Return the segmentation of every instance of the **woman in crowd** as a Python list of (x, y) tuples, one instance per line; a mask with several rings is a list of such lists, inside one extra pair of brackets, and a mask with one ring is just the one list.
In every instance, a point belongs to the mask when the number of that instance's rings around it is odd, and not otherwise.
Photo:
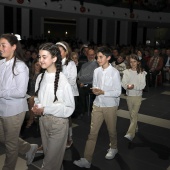
[(79, 56), (77, 52), (72, 52), (71, 55), (71, 60), (74, 61), (77, 68), (77, 74), (80, 70), (83, 63), (84, 65), (84, 62), (79, 62)]
[(112, 62), (112, 66), (118, 70), (120, 74), (120, 75), (122, 79), (123, 73), (123, 72), (126, 68), (126, 65), (124, 61), (125, 59), (125, 55), (122, 53), (121, 53), (116, 60), (117, 61), (114, 61)]

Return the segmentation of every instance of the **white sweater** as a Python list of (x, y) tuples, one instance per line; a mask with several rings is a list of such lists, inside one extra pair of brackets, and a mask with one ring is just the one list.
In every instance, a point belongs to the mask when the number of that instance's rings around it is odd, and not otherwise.
[[(59, 77), (58, 88), (56, 93), (58, 100), (54, 102), (54, 85), (55, 73), (49, 73), (46, 71), (42, 80), (38, 94), (38, 98), (39, 102), (44, 108), (44, 113), (42, 114), (49, 114), (53, 115), (57, 117), (65, 118), (70, 116), (73, 112), (75, 108), (74, 98), (71, 86), (68, 81), (66, 77), (63, 73), (60, 73)], [(37, 91), (39, 82), (41, 79), (42, 74), (40, 74), (36, 80), (35, 91)]]
[[(143, 72), (138, 74), (137, 71), (134, 71), (130, 69), (127, 69), (123, 71), (122, 85), (125, 90), (126, 90), (126, 94), (129, 96), (142, 96), (142, 91), (146, 85), (146, 81), (145, 78), (147, 73), (144, 70)], [(127, 85), (131, 85), (132, 83), (134, 86), (134, 88), (130, 90), (131, 89), (127, 89)]]

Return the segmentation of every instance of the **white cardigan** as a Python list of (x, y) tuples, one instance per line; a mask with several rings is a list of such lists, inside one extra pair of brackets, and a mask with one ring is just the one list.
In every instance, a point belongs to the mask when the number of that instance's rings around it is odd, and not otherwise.
[[(145, 81), (146, 77), (145, 79), (147, 73), (144, 70), (143, 72), (138, 74), (137, 71), (134, 71), (130, 69), (127, 69), (123, 71), (122, 85), (125, 90), (126, 90), (126, 94), (129, 96), (142, 96), (142, 92), (144, 91), (141, 91), (145, 88), (146, 84), (146, 79)], [(129, 90), (128, 88), (127, 90), (127, 85), (132, 85), (130, 84), (134, 84), (134, 89)]]

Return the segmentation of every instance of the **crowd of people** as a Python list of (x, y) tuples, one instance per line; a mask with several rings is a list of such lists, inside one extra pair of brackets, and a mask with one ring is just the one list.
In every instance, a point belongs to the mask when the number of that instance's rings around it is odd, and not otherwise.
[[(52, 169), (60, 170), (63, 168), (62, 163), (65, 151), (74, 142), (72, 136), (74, 133), (72, 129), (72, 117), (80, 119), (87, 113), (87, 96), (91, 94), (93, 105), (91, 114), (92, 116), (90, 130), (86, 144), (83, 158), (72, 163), (80, 167), (90, 168), (99, 130), (103, 122), (106, 122), (108, 132), (110, 140), (109, 148), (105, 157), (107, 159), (113, 159), (118, 152), (116, 127), (117, 119), (116, 113), (119, 105), (121, 92), (125, 94), (130, 118), (130, 125), (124, 137), (130, 141), (133, 140), (138, 129), (137, 123), (138, 119), (138, 114), (141, 104), (143, 91), (146, 90), (145, 86), (154, 87), (158, 80), (156, 75), (161, 75), (163, 81), (170, 82), (170, 48), (163, 49), (147, 47), (140, 47), (136, 48), (129, 46), (116, 47), (107, 45), (97, 45), (93, 43), (88, 44), (76, 43), (77, 44), (64, 41), (35, 43), (30, 44), (20, 41), (20, 38), (12, 34), (2, 34), (0, 37), (0, 100), (0, 142), (5, 143), (5, 148), (6, 158), (3, 166), (3, 170), (14, 170), (17, 162), (18, 153), (26, 154), (27, 161), (27, 165), (31, 164), (37, 151), (42, 150), (44, 157), (41, 170)], [(39, 148), (37, 144), (31, 144), (20, 138), (20, 132), (26, 113), (29, 115), (26, 126), (26, 128), (30, 128), (38, 116), (42, 145)]]

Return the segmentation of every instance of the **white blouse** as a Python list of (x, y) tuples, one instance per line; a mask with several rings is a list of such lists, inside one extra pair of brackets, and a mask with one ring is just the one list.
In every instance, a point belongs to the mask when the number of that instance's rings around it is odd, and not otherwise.
[(14, 58), (10, 59), (12, 60), (7, 61), (4, 59), (0, 60), (0, 116), (7, 117), (16, 115), (22, 112), (28, 111), (28, 106), (26, 96), (27, 89), (29, 78), (29, 72), (28, 68), (25, 63), (19, 60), (16, 60), (16, 62), (14, 70), (15, 76), (12, 71), (12, 66), (14, 62)]
[[(63, 73), (60, 73), (59, 77), (58, 88), (56, 93), (58, 100), (57, 99), (54, 103), (54, 87), (55, 73), (49, 73), (46, 71), (42, 80), (38, 94), (38, 98), (39, 102), (44, 108), (44, 113), (42, 114), (49, 114), (53, 115), (57, 117), (66, 118), (70, 116), (73, 112), (75, 108), (74, 98), (71, 86), (68, 81), (66, 77)], [(40, 74), (37, 78), (35, 87), (35, 91), (37, 91), (39, 84), (39, 82), (41, 79), (42, 74)]]
[(65, 65), (66, 58), (65, 57), (62, 61), (62, 71), (67, 78), (69, 83), (70, 83), (71, 87), (72, 87), (73, 95), (75, 96), (79, 96), (79, 94), (76, 81), (77, 79), (77, 68), (74, 62), (75, 61), (71, 61), (67, 64), (69, 65)]
[(117, 106), (119, 105), (120, 97), (119, 97), (121, 93), (121, 84), (120, 75), (118, 70), (111, 66), (111, 64), (105, 69), (104, 69), (101, 67), (97, 68), (94, 70), (93, 83), (93, 87), (97, 87), (102, 90), (104, 91), (104, 95), (100, 95), (96, 96), (95, 101), (94, 99), (94, 103), (96, 106), (103, 107), (110, 107)]

